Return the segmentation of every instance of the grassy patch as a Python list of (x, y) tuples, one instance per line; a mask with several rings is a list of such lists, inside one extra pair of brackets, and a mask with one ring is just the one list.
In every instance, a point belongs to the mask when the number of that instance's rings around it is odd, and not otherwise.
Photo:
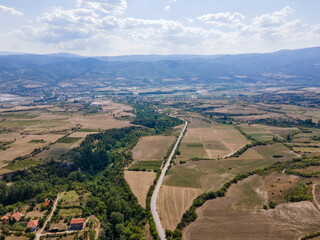
[(2, 114), (1, 113), (0, 118), (8, 118), (23, 119), (32, 119), (37, 117), (41, 115), (31, 114), (21, 114), (11, 113), (9, 114)]
[(195, 147), (195, 148), (199, 147), (203, 147), (203, 144), (199, 143), (189, 143), (191, 144), (186, 144), (187, 147), (191, 147), (191, 148)]
[(67, 217), (71, 216), (73, 217), (77, 216), (81, 216), (82, 212), (82, 209), (80, 208), (70, 208), (68, 209), (60, 209), (59, 214), (59, 215), (63, 217)]
[(35, 139), (28, 142), (31, 143), (44, 143), (47, 142), (42, 139)]
[(60, 139), (56, 142), (61, 143), (67, 143), (72, 144), (70, 143), (75, 143), (82, 139), (82, 137), (64, 137)]
[(76, 131), (78, 132), (98, 132), (102, 130), (98, 129), (95, 129), (85, 128), (81, 128)]
[(11, 163), (4, 168), (15, 171), (18, 170), (34, 166), (38, 164), (39, 164), (39, 162), (34, 160), (29, 159), (26, 159), (22, 160), (18, 160), (13, 163)]
[(73, 189), (72, 191), (66, 192), (61, 199), (62, 201), (66, 201), (66, 202), (74, 199), (79, 197), (79, 196)]
[(139, 161), (130, 166), (129, 170), (137, 170), (141, 171), (145, 170), (148, 171), (152, 170), (156, 170), (160, 169), (161, 165), (162, 165), (162, 161)]
[(168, 172), (169, 177), (165, 184), (169, 186), (189, 187), (192, 188), (199, 188), (201, 187), (200, 178), (202, 174), (201, 172), (195, 169), (193, 169), (187, 168), (182, 165), (181, 166), (174, 169), (170, 169)]

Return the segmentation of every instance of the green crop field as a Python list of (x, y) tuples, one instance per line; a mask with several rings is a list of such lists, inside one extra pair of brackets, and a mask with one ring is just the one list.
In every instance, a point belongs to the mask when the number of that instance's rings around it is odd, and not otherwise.
[(137, 170), (144, 171), (142, 170), (150, 171), (157, 170), (161, 168), (162, 162), (163, 161), (139, 161), (130, 166), (129, 170)]
[(47, 142), (42, 139), (34, 139), (28, 142), (31, 143), (44, 143)]
[(75, 143), (82, 139), (82, 137), (64, 137), (60, 139), (59, 138), (58, 143), (67, 143), (72, 144), (70, 143)]

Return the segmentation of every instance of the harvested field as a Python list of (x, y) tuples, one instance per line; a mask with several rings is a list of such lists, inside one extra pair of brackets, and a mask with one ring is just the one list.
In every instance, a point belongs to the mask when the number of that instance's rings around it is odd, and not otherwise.
[(258, 239), (291, 240), (312, 232), (317, 231), (320, 223), (320, 212), (315, 208), (311, 202), (306, 202), (283, 204), (278, 205), (275, 210), (263, 210), (262, 207), (268, 201), (266, 191), (262, 177), (258, 176), (252, 176), (236, 184), (231, 186), (225, 197), (207, 201), (202, 207), (197, 210), (198, 217), (196, 221), (190, 224), (183, 232), (183, 239), (210, 239), (214, 240), (235, 239), (239, 240)]
[(231, 154), (241, 148), (249, 142), (235, 129), (231, 126), (225, 125), (212, 125), (212, 128), (189, 128), (186, 133), (183, 139), (179, 148), (181, 155), (177, 155), (176, 162), (189, 160), (193, 158), (208, 158), (212, 159), (221, 158)]
[[(36, 148), (41, 148), (47, 145), (51, 142), (55, 142), (58, 139), (62, 137), (62, 135), (28, 135), (16, 141), (12, 144), (10, 148), (6, 150), (1, 152), (0, 161), (11, 161), (15, 158), (17, 157), (26, 155), (30, 153)], [(40, 142), (36, 143), (37, 142), (32, 142), (32, 140), (44, 140), (44, 142)]]
[(18, 140), (24, 137), (24, 136), (17, 132), (11, 132), (9, 133), (4, 133), (0, 134), (0, 141), (11, 141)]
[[(218, 160), (213, 160), (191, 161), (187, 163), (173, 166), (168, 172), (167, 176), (165, 178), (165, 185), (174, 186), (198, 188), (202, 188), (204, 191), (217, 190), (226, 182), (234, 177), (238, 174), (248, 172), (259, 168), (268, 166), (277, 161), (286, 161), (298, 156), (281, 144), (272, 144), (274, 145), (258, 146), (248, 150), (238, 158), (234, 158)], [(278, 155), (282, 154), (283, 158), (274, 158), (273, 155)]]
[(68, 121), (74, 124), (79, 124), (83, 128), (93, 129), (97, 129), (97, 128), (106, 130), (108, 129), (117, 128), (121, 128), (126, 127), (131, 125), (129, 121), (124, 121), (115, 119), (109, 114), (96, 114), (98, 115), (83, 116), (79, 116), (71, 118), (65, 121)]
[(233, 119), (245, 122), (249, 122), (254, 120), (267, 119), (277, 119), (284, 118), (284, 116), (283, 114), (273, 113), (266, 113), (268, 114), (256, 115), (240, 116), (232, 117)]
[(271, 160), (276, 158), (272, 157), (278, 155), (284, 156), (278, 160), (285, 161), (286, 161), (290, 160), (295, 157), (298, 157), (298, 155), (280, 143), (276, 143), (276, 144), (264, 146), (258, 146), (254, 148), (255, 151), (265, 159)]
[(252, 107), (244, 107), (236, 105), (229, 105), (231, 106), (226, 106), (222, 108), (217, 108), (211, 111), (206, 111), (208, 112), (224, 114), (229, 115), (227, 114), (238, 115), (245, 115), (254, 114), (258, 115), (259, 114), (263, 114), (267, 112), (263, 111), (262, 111)]
[(35, 118), (35, 120), (58, 120), (60, 119), (61, 120), (70, 118), (66, 115), (50, 114), (43, 114)]
[(154, 160), (163, 160), (170, 147), (174, 142), (174, 137), (168, 136), (149, 136), (145, 137), (142, 137), (137, 144), (132, 150), (133, 157), (135, 161)]
[(176, 226), (181, 220), (182, 216), (186, 210), (190, 208), (194, 199), (204, 191), (199, 188), (185, 188), (181, 187), (161, 186), (158, 199), (157, 198), (157, 203), (159, 211), (160, 218), (163, 225), (164, 229), (168, 229), (173, 231), (176, 227)]
[(261, 125), (257, 125), (255, 124), (253, 125), (245, 125), (241, 126), (241, 129), (249, 136), (256, 140), (261, 141), (272, 140), (273, 137), (276, 136), (273, 132), (270, 131), (265, 127)]
[(146, 199), (148, 191), (154, 180), (156, 176), (156, 172), (147, 172), (129, 171), (125, 171), (124, 173), (124, 177), (125, 179), (128, 183), (132, 191), (137, 198), (140, 205), (145, 208), (146, 206)]

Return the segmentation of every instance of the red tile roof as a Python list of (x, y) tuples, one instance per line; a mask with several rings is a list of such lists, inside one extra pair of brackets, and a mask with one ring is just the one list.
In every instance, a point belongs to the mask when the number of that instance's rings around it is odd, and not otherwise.
[(0, 219), (3, 220), (8, 220), (10, 218), (8, 216), (4, 216)]
[(86, 221), (85, 220), (84, 218), (80, 218), (78, 219), (72, 219), (70, 223), (71, 225), (74, 224), (82, 224)]
[(45, 201), (44, 206), (46, 206), (46, 207), (50, 205), (50, 200), (46, 200), (46, 203)]
[(38, 220), (30, 220), (27, 226), (27, 228), (34, 228), (38, 226)]
[(12, 221), (14, 218), (16, 221), (20, 221), (20, 220), (23, 215), (21, 212), (18, 212), (14, 213), (11, 217)]

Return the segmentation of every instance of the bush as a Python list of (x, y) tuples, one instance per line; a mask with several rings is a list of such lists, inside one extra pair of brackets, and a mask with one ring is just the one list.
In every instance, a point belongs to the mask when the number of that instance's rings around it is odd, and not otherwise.
[(274, 202), (270, 201), (269, 204), (269, 208), (274, 209), (275, 208), (277, 204)]

